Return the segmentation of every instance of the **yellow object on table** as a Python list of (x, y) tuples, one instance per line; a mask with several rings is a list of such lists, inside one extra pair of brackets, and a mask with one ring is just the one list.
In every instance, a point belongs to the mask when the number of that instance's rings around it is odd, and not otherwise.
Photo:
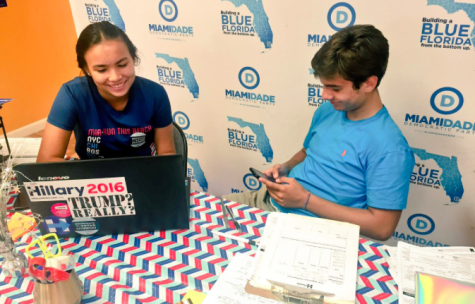
[[(25, 252), (30, 258), (34, 258), (33, 257), (29, 252), (31, 247), (38, 246), (41, 250), (43, 253), (44, 258), (47, 260), (51, 258), (61, 257), (62, 253), (61, 246), (58, 237), (56, 233), (50, 233), (45, 235), (44, 235), (30, 242), (30, 244), (25, 248)], [(57, 253), (53, 254), (48, 247), (48, 242), (46, 241), (48, 238), (52, 238), (55, 240), (55, 244), (57, 247)]]
[(27, 216), (17, 212), (11, 217), (7, 225), (8, 229), (10, 232), (13, 240), (16, 241), (16, 240), (34, 229), (36, 225), (36, 220), (32, 217)]
[(204, 300), (206, 296), (207, 295), (198, 291), (192, 290), (190, 289), (185, 295), (182, 300), (181, 302), (177, 303), (178, 304), (182, 303), (185, 304), (201, 304)]

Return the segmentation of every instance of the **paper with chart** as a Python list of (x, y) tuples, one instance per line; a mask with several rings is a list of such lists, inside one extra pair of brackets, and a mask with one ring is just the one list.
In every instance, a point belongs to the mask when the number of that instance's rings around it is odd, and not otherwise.
[(244, 289), (247, 282), (247, 276), (253, 262), (253, 258), (242, 254), (236, 254), (226, 269), (223, 274), (221, 274), (218, 280), (206, 297), (202, 304), (213, 304), (217, 303), (224, 304), (239, 304), (243, 303), (250, 304), (280, 304), (281, 302), (246, 293)]
[(430, 250), (405, 243), (399, 241), (398, 246), (398, 260), (400, 276), (399, 293), (399, 303), (404, 304), (415, 304), (415, 276), (416, 272), (420, 272), (424, 273), (461, 281), (465, 281), (474, 284), (475, 282), (475, 259), (465, 257), (452, 252), (448, 253), (443, 251), (435, 250)]
[[(475, 258), (475, 247), (424, 247), (424, 249), (429, 250), (434, 250), (459, 256), (470, 258)], [(386, 244), (385, 249), (388, 251), (389, 255), (387, 258), (387, 261), (389, 265), (389, 270), (391, 275), (398, 285), (400, 285), (399, 280), (400, 282), (399, 275), (399, 268), (397, 254), (398, 249), (395, 247), (387, 246)]]
[(272, 283), (302, 292), (313, 292), (327, 295), (331, 298), (348, 301), (354, 301), (356, 288), (359, 230), (359, 226), (340, 222), (302, 216), (287, 214), (278, 218), (276, 226), (266, 249), (263, 260), (271, 260), (269, 267), (266, 271), (266, 279)]

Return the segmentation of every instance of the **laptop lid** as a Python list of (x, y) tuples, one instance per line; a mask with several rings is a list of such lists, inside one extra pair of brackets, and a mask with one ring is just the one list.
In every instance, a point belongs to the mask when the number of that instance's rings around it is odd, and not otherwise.
[(154, 156), (44, 163), (21, 164), (14, 167), (21, 191), (26, 192), (26, 198), (32, 212), (40, 215), (43, 219), (39, 226), (41, 233), (45, 234), (54, 232), (63, 237), (72, 237), (88, 235), (102, 235), (174, 229), (189, 229), (189, 194), (183, 172), (183, 161), (180, 155)]

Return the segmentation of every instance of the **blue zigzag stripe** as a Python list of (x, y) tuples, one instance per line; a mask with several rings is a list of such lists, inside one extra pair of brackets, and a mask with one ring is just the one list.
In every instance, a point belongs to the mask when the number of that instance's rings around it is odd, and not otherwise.
[(364, 287), (360, 289), (357, 289), (356, 293), (360, 294), (364, 295), (363, 294), (373, 291), (373, 289), (368, 287)]
[(381, 289), (384, 293), (391, 294), (393, 293), (391, 291), (385, 282), (377, 281), (378, 285), (382, 288)]
[(359, 244), (359, 246), (358, 250), (362, 252), (367, 252), (366, 248), (361, 244)]
[(368, 277), (368, 278), (377, 273), (378, 273), (378, 271), (370, 270), (364, 273), (360, 274), (360, 276)]
[(370, 261), (375, 261), (381, 259), (382, 259), (382, 258), (376, 255), (373, 255), (367, 258), (365, 258), (365, 260)]

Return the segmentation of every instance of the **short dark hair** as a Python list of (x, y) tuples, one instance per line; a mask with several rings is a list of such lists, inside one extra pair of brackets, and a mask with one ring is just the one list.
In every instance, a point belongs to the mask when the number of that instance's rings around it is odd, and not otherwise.
[(378, 76), (377, 88), (386, 71), (389, 55), (389, 45), (387, 40), (380, 31), (371, 25), (354, 25), (341, 30), (332, 36), (330, 40), (324, 44), (312, 59), (311, 63), (315, 77), (321, 77), (330, 79), (338, 75), (347, 80), (352, 82), (355, 89), (359, 89), (361, 84), (371, 76)]
[(104, 41), (121, 39), (126, 45), (132, 58), (133, 58), (135, 64), (139, 64), (140, 60), (137, 54), (138, 52), (135, 46), (128, 37), (125, 32), (113, 24), (107, 21), (103, 21), (101, 22), (93, 23), (84, 28), (79, 37), (76, 46), (76, 50), (78, 66), (87, 76), (86, 70), (87, 64), (85, 60), (85, 54), (91, 47)]

